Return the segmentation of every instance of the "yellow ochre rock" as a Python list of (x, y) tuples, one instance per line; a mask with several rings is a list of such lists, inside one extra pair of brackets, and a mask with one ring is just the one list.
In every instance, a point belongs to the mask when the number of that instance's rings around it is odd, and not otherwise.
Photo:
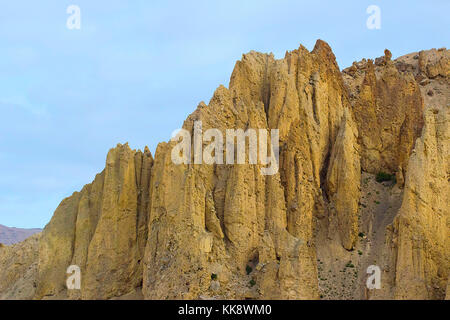
[[(317, 299), (328, 295), (336, 298), (441, 299), (448, 297), (449, 245), (449, 76), (448, 50), (442, 49), (409, 54), (394, 60), (389, 49), (382, 58), (357, 62), (341, 72), (331, 49), (325, 41), (318, 40), (312, 52), (301, 46), (277, 60), (272, 54), (250, 52), (237, 62), (231, 76), (229, 88), (220, 85), (207, 105), (203, 101), (182, 125), (190, 133), (201, 120), (202, 130), (217, 129), (225, 138), (227, 129), (254, 129), (279, 130), (279, 161), (273, 175), (260, 174), (266, 165), (245, 160), (245, 164), (177, 164), (172, 161), (172, 151), (177, 141), (160, 142), (153, 158), (147, 147), (142, 153), (120, 144), (108, 152), (105, 169), (80, 191), (63, 200), (42, 233), (13, 246), (0, 246), (0, 299)], [(369, 258), (382, 256), (383, 288), (375, 293), (367, 294), (364, 277)], [(79, 266), (81, 273), (81, 289), (67, 289), (67, 268), (72, 265)], [(381, 171), (397, 175), (397, 183), (375, 185), (366, 181)], [(350, 288), (345, 296), (325, 292), (324, 280)], [(361, 218), (368, 195), (379, 197), (369, 200), (379, 205), (367, 221)], [(360, 288), (355, 287), (355, 281), (339, 275), (342, 268), (354, 268)], [(319, 253), (336, 267), (325, 270)], [(372, 221), (384, 221), (381, 227)], [(394, 209), (390, 203), (400, 202)], [(379, 227), (377, 236), (371, 231)]]

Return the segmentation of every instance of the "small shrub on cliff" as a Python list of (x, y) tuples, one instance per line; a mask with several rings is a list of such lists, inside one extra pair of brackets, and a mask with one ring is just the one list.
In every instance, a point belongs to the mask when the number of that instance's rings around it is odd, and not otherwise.
[(211, 280), (217, 280), (217, 274), (212, 273), (211, 276)]
[(256, 281), (253, 279), (249, 281), (249, 284), (252, 288), (255, 284), (256, 286)]
[(346, 267), (350, 268), (354, 268), (354, 266), (350, 260), (346, 265)]
[(395, 177), (395, 175), (393, 175), (380, 171), (382, 172), (377, 173), (376, 177), (376, 181), (380, 183), (384, 182), (385, 181), (393, 181)]
[(246, 267), (246, 272), (248, 276), (252, 271), (253, 270), (252, 267), (251, 268), (248, 264)]

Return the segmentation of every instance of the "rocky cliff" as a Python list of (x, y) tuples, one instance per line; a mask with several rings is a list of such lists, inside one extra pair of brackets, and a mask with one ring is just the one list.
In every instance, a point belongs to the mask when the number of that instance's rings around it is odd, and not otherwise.
[[(0, 248), (0, 298), (69, 299), (312, 299), (418, 298), (441, 299), (447, 294), (449, 263), (449, 111), (449, 51), (444, 49), (424, 51), (392, 60), (389, 50), (380, 59), (357, 62), (341, 72), (330, 47), (319, 39), (311, 52), (302, 46), (278, 60), (270, 54), (250, 52), (237, 62), (231, 77), (229, 88), (219, 86), (207, 106), (203, 101), (187, 119), (182, 127), (189, 132), (195, 131), (195, 123), (201, 121), (203, 132), (213, 127), (225, 135), (227, 129), (279, 129), (279, 170), (273, 175), (261, 175), (264, 165), (246, 160), (245, 164), (175, 164), (171, 157), (176, 141), (158, 144), (154, 159), (147, 148), (143, 152), (132, 150), (125, 144), (109, 150), (105, 169), (91, 183), (62, 202), (40, 237), (12, 247)], [(371, 292), (365, 288), (366, 268), (373, 263), (382, 269), (382, 288)], [(81, 268), (81, 290), (67, 290), (67, 268), (72, 264)], [(12, 265), (21, 259), (29, 277), (19, 279)], [(30, 253), (15, 257), (18, 246), (33, 248)]]

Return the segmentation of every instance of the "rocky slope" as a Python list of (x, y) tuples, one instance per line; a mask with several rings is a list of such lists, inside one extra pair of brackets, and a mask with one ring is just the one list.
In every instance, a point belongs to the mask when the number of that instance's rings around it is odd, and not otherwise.
[[(0, 248), (0, 298), (71, 299), (122, 299), (135, 298), (158, 299), (364, 299), (368, 298), (409, 299), (417, 298), (442, 299), (447, 294), (450, 249), (448, 240), (449, 202), (449, 50), (423, 51), (392, 60), (389, 50), (380, 59), (357, 62), (341, 72), (329, 45), (319, 39), (311, 52), (302, 46), (277, 61), (272, 55), (251, 52), (236, 63), (228, 88), (220, 86), (207, 106), (203, 101), (184, 123), (183, 128), (192, 133), (195, 121), (202, 121), (203, 129), (216, 128), (225, 134), (226, 129), (279, 129), (280, 150), (279, 169), (275, 175), (261, 175), (264, 165), (247, 163), (241, 165), (173, 164), (170, 153), (177, 142), (159, 143), (154, 158), (146, 148), (144, 152), (132, 150), (126, 145), (119, 145), (108, 153), (105, 170), (90, 184), (63, 201), (37, 241), (28, 240), (18, 245), (36, 248), (34, 254), (12, 257), (18, 247)], [(382, 290), (365, 290), (366, 267), (377, 263), (382, 269)], [(74, 264), (82, 268), (81, 290), (66, 290), (67, 267)], [(29, 277), (18, 279), (12, 265), (20, 260)], [(396, 176), (396, 181), (376, 182), (374, 176), (382, 171)]]
[(29, 229), (17, 228), (11, 227), (7, 227), (3, 225), (0, 225), (0, 244), (9, 245), (21, 242), (22, 241), (34, 234), (37, 233), (41, 232), (42, 230), (37, 228)]
[(40, 234), (38, 233), (28, 238), (23, 242), (9, 246), (0, 245), (0, 300), (5, 299), (31, 299), (34, 297), (37, 284), (37, 277), (39, 252), (38, 247)]

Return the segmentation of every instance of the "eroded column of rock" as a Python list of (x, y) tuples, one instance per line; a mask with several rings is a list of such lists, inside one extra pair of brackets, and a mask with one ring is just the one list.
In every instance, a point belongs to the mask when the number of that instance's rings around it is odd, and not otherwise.
[[(141, 286), (142, 276), (141, 261), (146, 238), (148, 194), (151, 168), (153, 160), (147, 148), (144, 153), (131, 150), (127, 144), (117, 146), (108, 153), (105, 170), (96, 176), (93, 182), (61, 203), (50, 222), (43, 231), (40, 243), (38, 287), (36, 298), (65, 298), (106, 299), (120, 296), (132, 292)], [(67, 268), (71, 265), (78, 265), (81, 270), (81, 290), (66, 290)]]
[(143, 244), (147, 236), (145, 230), (147, 219), (146, 195), (149, 188), (149, 181), (152, 162), (152, 158), (148, 150), (144, 153), (136, 152), (127, 146), (113, 149), (108, 153), (104, 177), (101, 206), (101, 213), (93, 236), (88, 248), (85, 281), (85, 288), (82, 292), (83, 298), (110, 297), (120, 296), (131, 292), (142, 284), (142, 270), (140, 266), (143, 250)]
[(393, 224), (392, 233), (392, 238), (394, 245), (395, 279), (394, 299), (443, 299), (445, 296), (450, 267), (449, 255), (450, 251), (450, 229), (448, 223), (450, 216), (449, 204), (450, 198), (450, 187), (448, 179), (450, 175), (450, 110), (448, 105), (440, 107), (430, 107), (425, 113), (425, 125), (422, 136), (417, 141), (412, 155), (409, 162), (402, 205)]
[(349, 250), (353, 249), (358, 233), (358, 205), (360, 194), (360, 186), (361, 172), (357, 141), (358, 133), (355, 125), (348, 110), (345, 115), (337, 137), (336, 142), (333, 147), (330, 159), (330, 165), (327, 174), (326, 186), (327, 192), (330, 198), (332, 216), (330, 220), (331, 224), (335, 228), (330, 228), (329, 233), (339, 233), (343, 247)]

